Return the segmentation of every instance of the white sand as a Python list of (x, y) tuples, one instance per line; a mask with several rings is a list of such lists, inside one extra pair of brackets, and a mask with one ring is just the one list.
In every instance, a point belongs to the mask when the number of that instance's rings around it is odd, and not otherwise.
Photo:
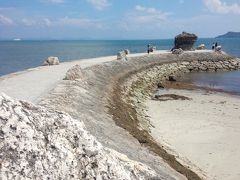
[(183, 95), (192, 98), (192, 100), (174, 100), (162, 102), (150, 100), (146, 103), (149, 109), (148, 112), (153, 126), (152, 131), (152, 136), (160, 143), (165, 146), (168, 150), (176, 155), (180, 160), (189, 165), (197, 172), (206, 176), (206, 179), (229, 180), (240, 180), (240, 166), (239, 162), (240, 158), (240, 100), (239, 96), (232, 96), (225, 94), (215, 93), (211, 94), (201, 91), (170, 90), (167, 92), (163, 91), (162, 94), (172, 94)]

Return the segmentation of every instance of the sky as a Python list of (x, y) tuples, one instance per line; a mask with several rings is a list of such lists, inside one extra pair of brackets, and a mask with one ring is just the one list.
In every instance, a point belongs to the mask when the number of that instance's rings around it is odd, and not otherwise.
[(25, 39), (54, 39), (58, 40), (67, 39), (151, 39), (163, 39), (172, 38), (183, 31), (194, 33), (201, 37), (214, 37), (218, 35), (223, 34), (229, 31), (240, 31), (240, 0), (0, 0), (0, 39), (12, 39), (16, 38)]

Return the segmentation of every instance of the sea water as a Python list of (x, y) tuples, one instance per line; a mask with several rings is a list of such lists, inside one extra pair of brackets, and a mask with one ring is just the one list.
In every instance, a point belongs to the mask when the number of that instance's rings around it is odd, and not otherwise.
[[(185, 74), (181, 79), (180, 77), (180, 81), (193, 84), (198, 86), (207, 87), (214, 89), (220, 89), (230, 93), (234, 93), (235, 94), (240, 95), (240, 70), (236, 71), (222, 72), (207, 72), (189, 73)], [(218, 42), (218, 44), (222, 46), (224, 51), (225, 51), (229, 54), (236, 57), (240, 57), (240, 38), (235, 38), (237, 39), (201, 39), (200, 38), (199, 43), (203, 43), (203, 44), (207, 42), (210, 43), (210, 41), (214, 42)]]
[[(135, 53), (146, 52), (148, 43), (149, 44), (156, 46), (158, 50), (168, 50), (173, 47), (174, 39), (165, 39), (163, 40), (95, 40), (55, 41), (0, 41), (0, 76), (34, 67), (41, 65), (46, 58), (50, 56), (58, 56), (61, 62), (105, 56), (116, 55), (120, 50), (129, 49), (131, 53)], [(185, 76), (185, 81), (189, 81), (195, 84), (200, 84), (210, 86), (214, 85), (217, 87), (225, 88), (224, 90), (234, 91), (240, 92), (240, 82), (239, 84), (240, 73), (238, 70), (233, 72), (215, 73), (205, 73), (189, 74)], [(204, 38), (200, 38), (195, 45), (205, 44), (209, 50), (211, 47), (212, 43), (218, 42), (218, 44), (222, 46), (223, 50), (233, 56), (240, 57), (240, 39), (224, 39)]]

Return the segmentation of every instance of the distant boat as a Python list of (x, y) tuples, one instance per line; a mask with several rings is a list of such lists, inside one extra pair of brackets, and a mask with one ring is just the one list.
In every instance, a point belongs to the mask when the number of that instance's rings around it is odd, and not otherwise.
[(15, 39), (12, 40), (14, 41), (21, 41), (21, 39), (17, 38)]

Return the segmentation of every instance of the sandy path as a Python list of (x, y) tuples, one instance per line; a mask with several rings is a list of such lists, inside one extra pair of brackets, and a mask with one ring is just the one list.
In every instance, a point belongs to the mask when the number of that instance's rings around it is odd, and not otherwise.
[(55, 87), (58, 82), (63, 79), (67, 70), (76, 64), (80, 64), (83, 68), (100, 63), (115, 60), (117, 56), (111, 56), (107, 57), (95, 58), (92, 59), (75, 61), (62, 63), (56, 66), (43, 66), (35, 68), (20, 72), (15, 73), (0, 77), (0, 91), (5, 93), (12, 97), (33, 102), (37, 102), (40, 98), (50, 90)]
[[(62, 80), (65, 75), (66, 71), (73, 66), (77, 64), (81, 65), (82, 68), (88, 67), (97, 64), (111, 61), (116, 60), (116, 56), (106, 56), (108, 57), (103, 57), (87, 59), (77, 60), (70, 62), (64, 62), (57, 66), (42, 66), (35, 68), (30, 69), (20, 72), (14, 73), (0, 77), (0, 92), (3, 92), (14, 98), (30, 101), (36, 103), (47, 93), (52, 89), (58, 84), (60, 80)], [(150, 54), (166, 54), (171, 52), (165, 50), (159, 50)], [(146, 55), (146, 53), (136, 53), (128, 55), (128, 57), (134, 57)], [(201, 50), (201, 52), (208, 52), (211, 50)], [(199, 52), (198, 50), (193, 52)]]
[[(77, 64), (81, 65), (82, 69), (96, 64), (116, 60), (116, 56), (106, 56), (108, 57), (103, 57), (87, 59), (77, 60), (70, 62), (64, 62), (57, 66), (42, 66), (35, 68), (30, 69), (20, 72), (14, 73), (0, 77), (0, 92), (3, 92), (14, 98), (25, 100), (37, 103), (41, 97), (42, 97), (57, 85), (59, 81), (63, 79), (68, 69)], [(134, 57), (139, 56), (146, 55), (146, 53), (137, 53), (128, 55), (128, 57)], [(169, 52), (165, 50), (160, 50), (150, 54), (164, 54)]]
[(240, 142), (239, 140), (240, 136), (240, 98), (236, 96), (232, 96), (218, 93), (211, 94), (201, 91), (170, 90), (167, 92), (160, 92), (164, 94), (174, 94), (186, 96), (192, 98), (192, 100), (186, 100), (156, 101), (150, 100), (147, 102), (148, 110), (148, 114), (154, 127), (151, 129), (152, 135), (155, 139), (177, 155), (186, 163), (195, 166), (195, 172), (200, 172), (207, 175), (207, 179), (228, 180), (236, 180), (240, 179), (240, 168), (238, 160), (240, 159), (240, 150), (239, 152)]

